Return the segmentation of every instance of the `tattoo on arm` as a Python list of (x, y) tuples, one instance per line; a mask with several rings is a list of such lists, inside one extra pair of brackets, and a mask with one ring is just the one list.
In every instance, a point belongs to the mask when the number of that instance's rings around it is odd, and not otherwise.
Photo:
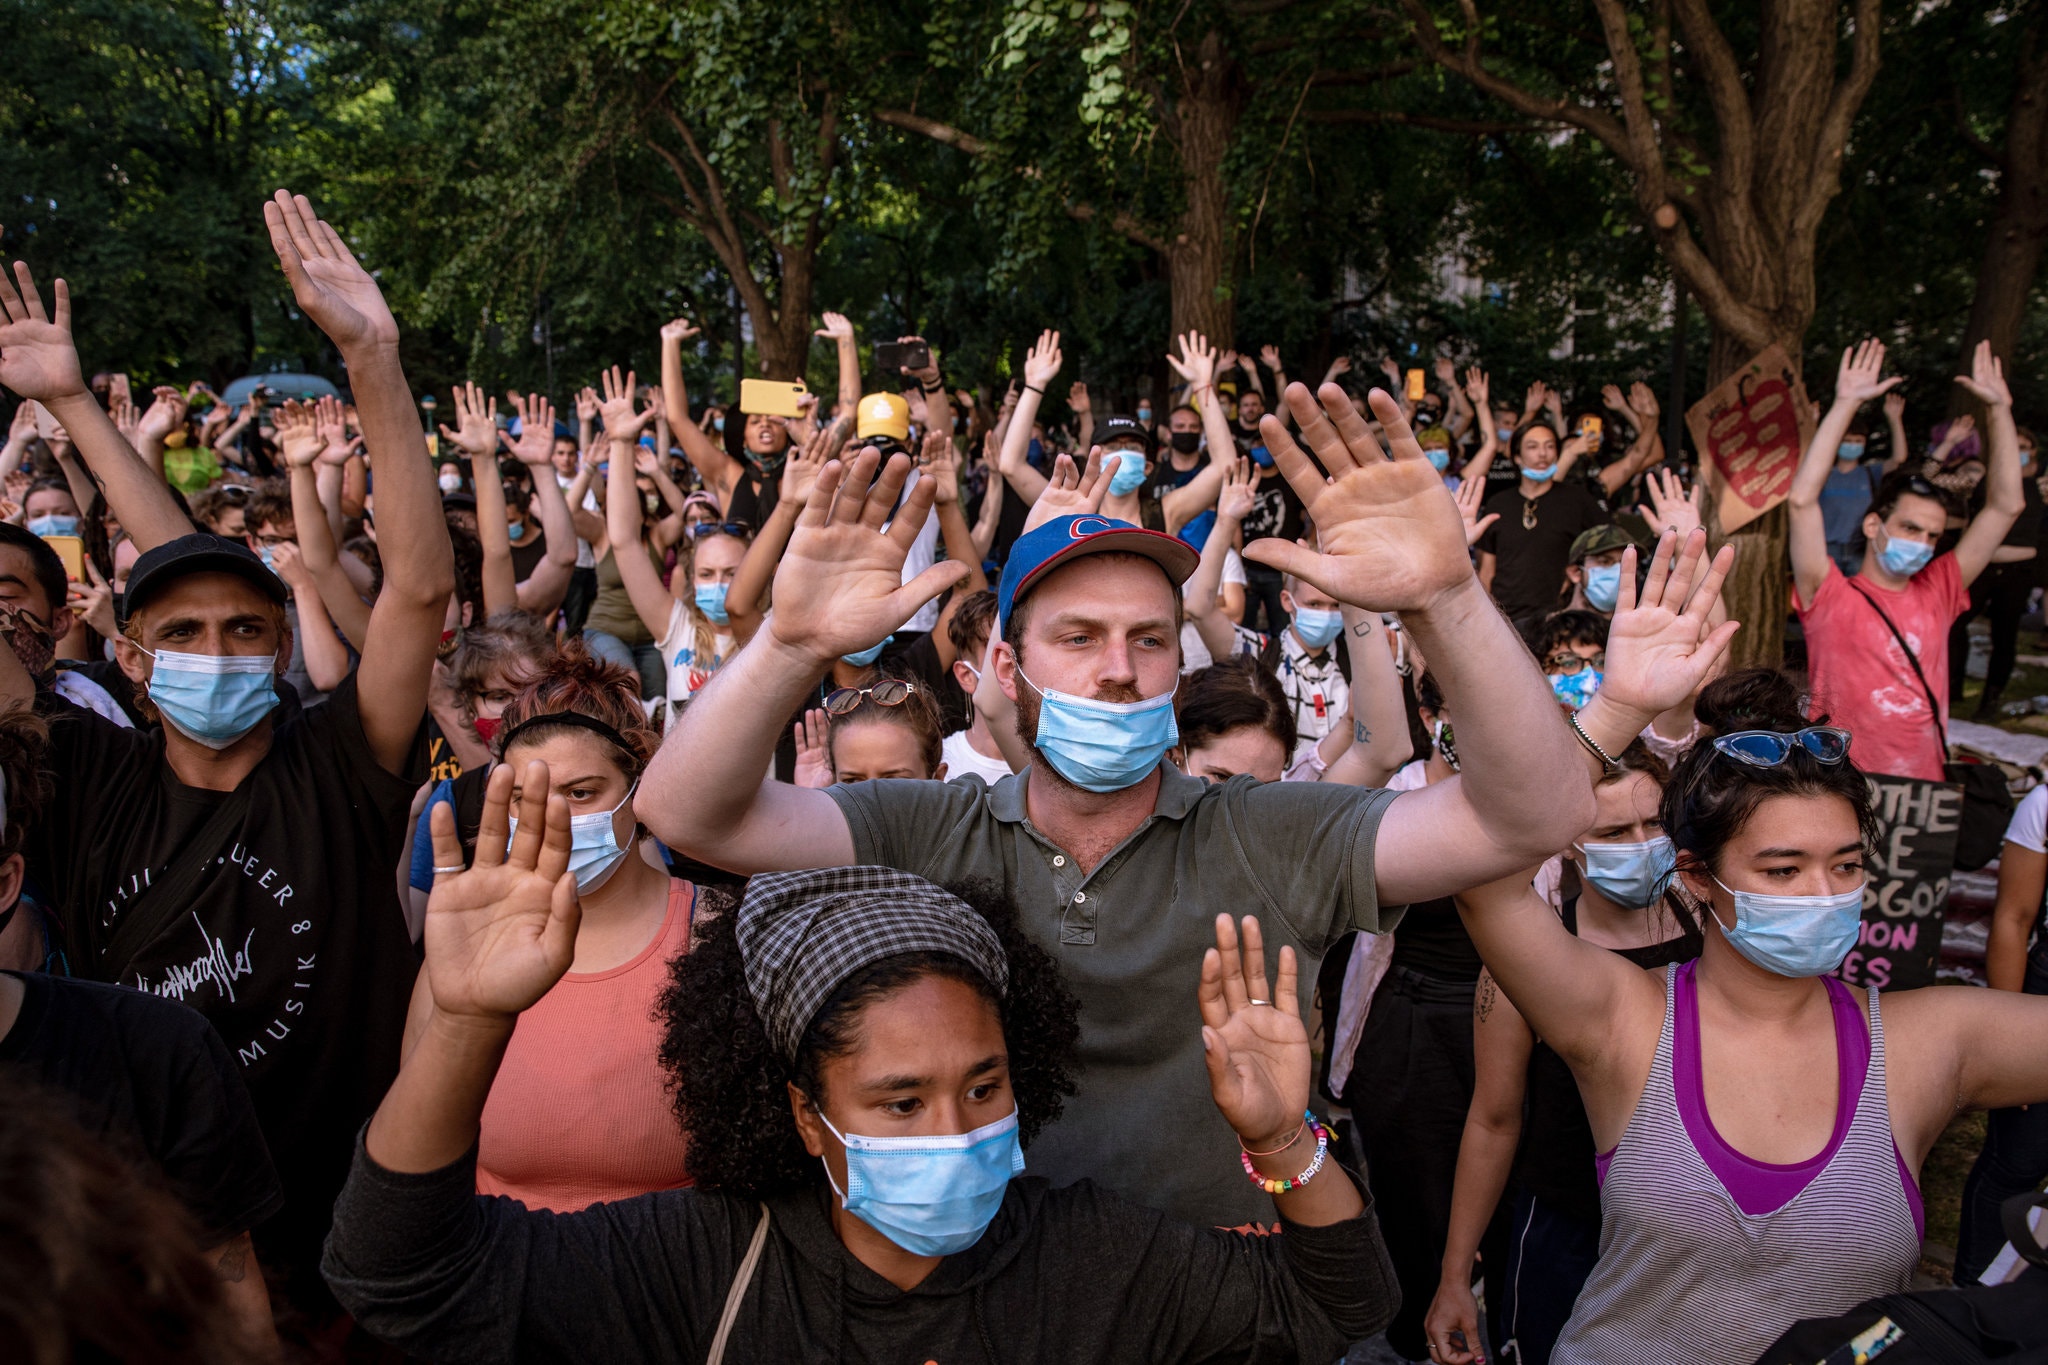
[(1489, 1018), (1497, 999), (1497, 989), (1494, 981), (1490, 974), (1482, 974), (1475, 1006), (1477, 1020), (1483, 1023)]
[(229, 1283), (241, 1283), (246, 1276), (250, 1242), (249, 1237), (245, 1234), (236, 1238), (224, 1246), (217, 1262), (217, 1276), (221, 1281)]
[(1354, 742), (1362, 746), (1371, 740), (1371, 732), (1362, 721), (1354, 720)]

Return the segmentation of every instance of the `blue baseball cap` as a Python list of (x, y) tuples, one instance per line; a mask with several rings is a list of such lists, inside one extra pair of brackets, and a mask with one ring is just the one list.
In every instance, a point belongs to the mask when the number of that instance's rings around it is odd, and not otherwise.
[(1139, 554), (1159, 564), (1177, 589), (1196, 569), (1200, 553), (1179, 538), (1104, 516), (1089, 514), (1058, 517), (1020, 537), (1012, 546), (998, 586), (998, 631), (1005, 630), (1015, 602), (1027, 593), (1051, 570), (1078, 557), (1096, 553), (1115, 552)]

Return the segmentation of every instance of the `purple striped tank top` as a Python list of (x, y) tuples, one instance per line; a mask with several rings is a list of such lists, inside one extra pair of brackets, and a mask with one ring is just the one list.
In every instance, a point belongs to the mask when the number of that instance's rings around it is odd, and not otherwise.
[(1919, 1256), (1922, 1214), (1920, 1197), (1899, 1155), (1889, 1124), (1883, 1031), (1876, 989), (1868, 992), (1867, 1024), (1841, 983), (1824, 978), (1834, 1018), (1839, 1080), (1836, 1124), (1828, 1142), (1815, 1157), (1788, 1166), (1757, 1162), (1731, 1148), (1713, 1127), (1704, 1103), (1694, 962), (1668, 968), (1666, 1009), (1653, 1065), (1635, 1111), (1616, 1149), (1601, 1158), (1602, 1229), (1599, 1260), (1552, 1355), (1554, 1365), (1605, 1365), (1675, 1361), (1748, 1365), (1795, 1320), (1840, 1314), (1864, 1299), (1904, 1288)]

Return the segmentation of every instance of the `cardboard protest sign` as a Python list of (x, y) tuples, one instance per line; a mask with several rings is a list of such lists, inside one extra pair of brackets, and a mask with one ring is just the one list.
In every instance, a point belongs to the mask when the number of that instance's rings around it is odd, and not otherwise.
[(1930, 985), (1935, 981), (1962, 808), (1962, 791), (1957, 785), (1896, 776), (1866, 774), (1879, 824), (1880, 836), (1869, 865), (1860, 938), (1837, 974), (1848, 984), (1894, 990)]
[(1717, 509), (1720, 533), (1727, 535), (1752, 521), (1786, 498), (1800, 457), (1812, 435), (1813, 426), (1804, 385), (1781, 347), (1771, 346), (1736, 371), (1687, 412), (1687, 422)]

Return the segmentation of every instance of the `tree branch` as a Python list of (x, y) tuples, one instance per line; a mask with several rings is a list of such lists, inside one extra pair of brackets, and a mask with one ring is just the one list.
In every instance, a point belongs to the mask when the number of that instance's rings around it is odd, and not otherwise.
[(1951, 98), (1956, 130), (1965, 144), (1990, 166), (2003, 172), (2008, 169), (2006, 154), (1997, 147), (1981, 138), (1969, 125), (1966, 107), (1959, 87), (1951, 87)]
[(1452, 53), (1437, 32), (1435, 21), (1424, 0), (1401, 0), (1403, 10), (1409, 15), (1416, 39), (1430, 59), (1527, 117), (1573, 126), (1592, 134), (1634, 170), (1629, 137), (1619, 121), (1603, 111), (1588, 108), (1568, 98), (1544, 98), (1486, 70), (1480, 56), (1481, 24), (1474, 0), (1459, 0), (1466, 24), (1464, 51)]
[(971, 156), (981, 156), (991, 150), (990, 144), (977, 137), (939, 121), (907, 111), (894, 109), (876, 109), (871, 114), (877, 121), (925, 136), (939, 142), (954, 147)]
[(1679, 23), (1685, 35), (1688, 51), (1705, 84), (1716, 125), (1718, 140), (1716, 170), (1723, 182), (1723, 190), (1748, 201), (1754, 173), (1755, 150), (1754, 127), (1748, 91), (1741, 78), (1740, 63), (1708, 10), (1706, 0), (1674, 0)]
[(1879, 0), (1857, 0), (1851, 62), (1847, 77), (1837, 84), (1816, 135), (1807, 192), (1794, 223), (1808, 241), (1816, 231), (1828, 204), (1839, 190), (1841, 164), (1852, 123), (1873, 84), (1880, 64), (1879, 47), (1880, 31)]
[(1558, 125), (1553, 122), (1516, 122), (1448, 119), (1402, 112), (1355, 109), (1306, 111), (1302, 116), (1304, 121), (1328, 125), (1397, 124), (1444, 132), (1477, 136), (1491, 136), (1518, 133), (1540, 133), (1554, 130)]

